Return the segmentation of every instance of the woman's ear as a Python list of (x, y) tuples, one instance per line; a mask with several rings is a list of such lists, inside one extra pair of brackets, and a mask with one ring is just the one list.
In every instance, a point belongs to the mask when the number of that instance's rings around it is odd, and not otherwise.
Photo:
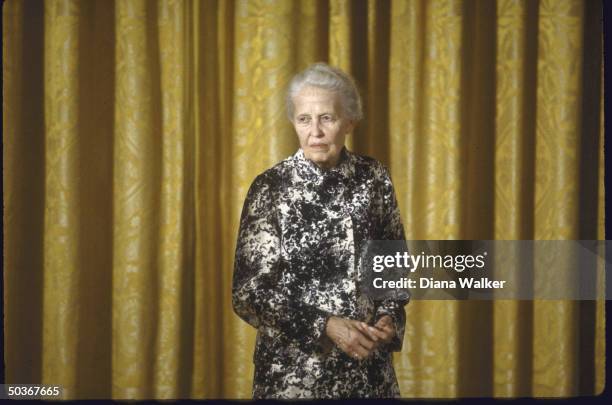
[(345, 133), (347, 134), (352, 133), (355, 127), (355, 123), (356, 124), (354, 120), (349, 120), (347, 124), (347, 128)]

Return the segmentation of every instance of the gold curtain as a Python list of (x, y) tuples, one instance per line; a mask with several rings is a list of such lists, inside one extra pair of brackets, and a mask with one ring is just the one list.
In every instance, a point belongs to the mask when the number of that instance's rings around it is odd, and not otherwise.
[[(364, 97), (366, 117), (348, 141), (350, 149), (378, 158), (391, 168), (408, 239), (604, 239), (601, 2), (580, 0), (276, 1), (9, 0), (3, 4), (4, 154), (4, 266), (6, 383), (63, 384), (66, 398), (249, 398), (251, 389), (254, 330), (233, 314), (230, 298), (233, 257), (238, 219), (246, 191), (254, 176), (295, 151), (299, 144), (284, 114), (283, 93), (290, 76), (314, 61), (327, 61), (353, 73)], [(402, 397), (525, 396), (555, 397), (602, 392), (604, 384), (604, 301), (498, 301), (494, 302), (414, 301), (408, 305), (404, 349), (394, 357)]]

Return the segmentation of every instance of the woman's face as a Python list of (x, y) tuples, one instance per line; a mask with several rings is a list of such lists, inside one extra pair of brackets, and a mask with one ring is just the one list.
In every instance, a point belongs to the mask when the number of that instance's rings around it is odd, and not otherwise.
[(344, 117), (343, 111), (339, 94), (328, 90), (310, 86), (305, 86), (293, 97), (294, 109), (294, 116), (293, 123), (302, 149), (306, 158), (316, 163), (319, 167), (327, 169), (336, 165), (345, 142), (346, 135), (353, 129), (354, 125), (352, 121)]

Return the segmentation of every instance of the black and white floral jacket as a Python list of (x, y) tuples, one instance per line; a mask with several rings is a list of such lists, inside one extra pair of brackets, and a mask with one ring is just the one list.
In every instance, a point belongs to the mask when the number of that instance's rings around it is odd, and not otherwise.
[[(234, 310), (242, 319), (258, 329), (254, 359), (255, 371), (253, 389), (253, 398), (334, 398), (399, 397), (399, 389), (392, 363), (392, 352), (401, 350), (405, 324), (404, 306), (408, 301), (375, 301), (361, 294), (358, 285), (360, 261), (357, 253), (366, 240), (404, 240), (404, 232), (394, 191), (388, 171), (381, 163), (369, 157), (357, 155), (343, 148), (338, 166), (324, 171), (305, 157), (302, 149), (256, 177), (249, 190), (243, 207), (236, 249), (232, 297)], [(333, 315), (358, 320), (373, 324), (386, 313), (392, 317), (397, 334), (392, 342), (382, 346), (369, 358), (359, 361), (348, 356), (332, 343), (324, 331), (327, 318)]]

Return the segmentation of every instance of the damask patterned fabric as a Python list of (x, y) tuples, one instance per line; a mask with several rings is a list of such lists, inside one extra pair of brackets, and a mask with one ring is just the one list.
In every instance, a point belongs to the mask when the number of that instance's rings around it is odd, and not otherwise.
[[(239, 316), (258, 330), (254, 358), (255, 369), (253, 392), (254, 398), (399, 397), (399, 389), (392, 363), (392, 352), (401, 350), (405, 324), (404, 301), (391, 300), (375, 301), (361, 294), (358, 287), (361, 272), (357, 253), (365, 240), (404, 240), (404, 233), (392, 183), (387, 170), (381, 163), (371, 158), (354, 154), (343, 148), (338, 165), (328, 170), (323, 170), (306, 158), (301, 150), (256, 177), (249, 190), (243, 207), (236, 250), (233, 283), (233, 307)], [(327, 319), (333, 315), (373, 324), (386, 313), (392, 317), (397, 333), (392, 342), (381, 346), (371, 356), (361, 361), (351, 358), (334, 345), (324, 332)]]

